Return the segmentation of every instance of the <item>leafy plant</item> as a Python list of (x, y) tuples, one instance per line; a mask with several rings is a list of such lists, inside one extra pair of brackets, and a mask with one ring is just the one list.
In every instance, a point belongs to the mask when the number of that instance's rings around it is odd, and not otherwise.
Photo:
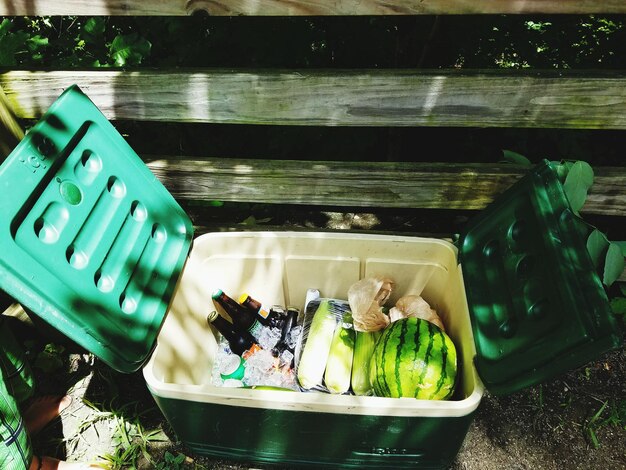
[[(166, 441), (167, 439), (161, 429), (146, 430), (141, 423), (140, 418), (144, 413), (137, 413), (137, 403), (130, 403), (122, 406), (111, 413), (108, 418), (112, 420), (114, 428), (112, 439), (117, 449), (111, 454), (106, 454), (101, 457), (111, 466), (113, 470), (128, 468), (137, 468), (137, 464), (141, 456), (148, 462), (153, 462), (148, 447), (152, 443)], [(131, 406), (135, 408), (129, 413), (132, 419), (125, 418), (125, 410)]]
[[(587, 241), (587, 249), (597, 270), (601, 273), (603, 282), (608, 288), (619, 278), (625, 267), (623, 254), (619, 242), (612, 242), (600, 231), (595, 227), (585, 222), (589, 230)], [(563, 188), (568, 199), (573, 212), (580, 217), (580, 211), (583, 207), (587, 198), (588, 192), (594, 181), (594, 172), (590, 165), (584, 161), (568, 162), (560, 162), (557, 171), (563, 183)]]
[(593, 170), (589, 164), (583, 161), (577, 161), (570, 165), (566, 165), (567, 173), (563, 184), (563, 188), (568, 198), (573, 212), (578, 216), (587, 198), (588, 190), (593, 185), (594, 174)]
[(38, 354), (34, 362), (34, 366), (42, 370), (44, 373), (49, 374), (54, 372), (63, 366), (63, 353), (65, 349), (62, 345), (58, 345), (50, 343), (45, 346), (43, 351)]
[(531, 161), (526, 157), (518, 153), (508, 150), (503, 150), (503, 160), (506, 162), (523, 165), (530, 166), (532, 165)]
[(164, 460), (157, 463), (154, 470), (182, 470), (185, 459), (185, 455), (180, 453), (175, 456), (168, 451), (166, 451), (164, 456)]
[(27, 48), (26, 44), (29, 38), (29, 35), (23, 31), (12, 32), (13, 23), (10, 19), (6, 18), (0, 23), (0, 65), (16, 65), (17, 61), (15, 57), (18, 52)]
[(117, 35), (114, 39), (110, 47), (110, 56), (113, 60), (116, 66), (136, 65), (141, 64), (144, 59), (150, 54), (151, 47), (151, 43), (134, 31), (133, 33), (125, 35)]

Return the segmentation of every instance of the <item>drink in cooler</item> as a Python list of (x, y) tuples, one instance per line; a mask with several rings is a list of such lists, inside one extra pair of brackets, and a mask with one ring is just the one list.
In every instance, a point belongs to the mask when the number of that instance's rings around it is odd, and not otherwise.
[(232, 352), (240, 356), (251, 349), (255, 344), (255, 340), (249, 332), (245, 330), (238, 330), (235, 326), (219, 315), (217, 311), (213, 311), (208, 314), (207, 319), (208, 323), (213, 325), (222, 335), (227, 341)]
[(252, 311), (252, 310), (241, 305), (231, 298), (220, 289), (218, 289), (213, 293), (212, 298), (231, 318), (235, 329), (241, 331), (248, 331), (257, 341), (263, 326), (259, 320), (259, 316)]

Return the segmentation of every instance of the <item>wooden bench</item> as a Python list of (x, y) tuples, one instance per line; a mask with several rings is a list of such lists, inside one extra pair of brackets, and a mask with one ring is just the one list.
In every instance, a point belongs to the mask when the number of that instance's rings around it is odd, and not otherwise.
[[(21, 137), (19, 126), (9, 118), (37, 119), (67, 86), (77, 83), (113, 123), (124, 121), (298, 126), (363, 127), (397, 129), (405, 127), (440, 127), (600, 129), (626, 129), (626, 78), (618, 72), (510, 70), (502, 71), (397, 69), (341, 70), (314, 70), (138, 69), (133, 71), (105, 69), (94, 70), (2, 70), (0, 76), (4, 97), (2, 140), (6, 154)], [(207, 148), (204, 156), (141, 154), (149, 166), (191, 216), (198, 233), (224, 228), (223, 212), (214, 210), (215, 201), (280, 205), (301, 226), (316, 207), (336, 213), (375, 213), (379, 219), (386, 214), (399, 213), (408, 218), (418, 217), (420, 226), (399, 224), (406, 230), (447, 235), (457, 232), (473, 211), (480, 210), (526, 172), (525, 166), (496, 163), (457, 163), (438, 160), (435, 152), (427, 162), (356, 161), (354, 156), (341, 160), (302, 160), (296, 155), (289, 159), (220, 157)], [(429, 2), (406, 0), (399, 2), (329, 0), (287, 2), (276, 0), (264, 2), (181, 0), (101, 0), (97, 2), (16, 0), (0, 3), (0, 15), (184, 15), (202, 12), (212, 15), (412, 15), (557, 13), (562, 14), (625, 13), (626, 3), (616, 0), (596, 2), (561, 1), (439, 0)], [(621, 236), (619, 220), (626, 214), (626, 167), (593, 166), (597, 177), (582, 214), (604, 231), (608, 227)], [(399, 230), (379, 223), (374, 228), (379, 231)], [(227, 228), (243, 228), (234, 219)]]

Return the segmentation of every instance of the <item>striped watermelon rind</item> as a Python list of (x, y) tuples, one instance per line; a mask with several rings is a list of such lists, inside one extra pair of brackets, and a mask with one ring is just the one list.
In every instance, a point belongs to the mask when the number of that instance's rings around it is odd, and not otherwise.
[(400, 397), (411, 397), (419, 399), (444, 400), (453, 395), (457, 371), (457, 353), (454, 344), (447, 334), (430, 322), (417, 318), (404, 318), (391, 323), (383, 332), (376, 345), (370, 365), (370, 380), (376, 396), (399, 398)]

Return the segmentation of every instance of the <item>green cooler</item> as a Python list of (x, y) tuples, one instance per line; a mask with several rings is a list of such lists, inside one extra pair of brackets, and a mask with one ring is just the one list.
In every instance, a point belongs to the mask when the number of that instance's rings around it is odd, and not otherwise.
[[(502, 395), (535, 384), (582, 364), (621, 344), (621, 336), (612, 317), (605, 294), (553, 166), (544, 161), (469, 224), (457, 246), (440, 239), (343, 233), (281, 232), (209, 233), (193, 240), (190, 219), (78, 86), (69, 88), (61, 96), (0, 167), (0, 241), (0, 286), (18, 301), (117, 370), (129, 372), (142, 368), (149, 389), (181, 441), (198, 455), (296, 466), (372, 468), (445, 468), (451, 464), (459, 450), (485, 389)], [(459, 380), (452, 400), (436, 401), (216, 387), (211, 384), (211, 369), (218, 347), (218, 335), (205, 321), (212, 304), (211, 294), (217, 287), (234, 294), (250, 291), (261, 303), (303, 306), (307, 288), (318, 288), (324, 297), (346, 298), (349, 287), (358, 279), (382, 275), (396, 281), (391, 303), (406, 294), (421, 294), (440, 315), (459, 353)]]

